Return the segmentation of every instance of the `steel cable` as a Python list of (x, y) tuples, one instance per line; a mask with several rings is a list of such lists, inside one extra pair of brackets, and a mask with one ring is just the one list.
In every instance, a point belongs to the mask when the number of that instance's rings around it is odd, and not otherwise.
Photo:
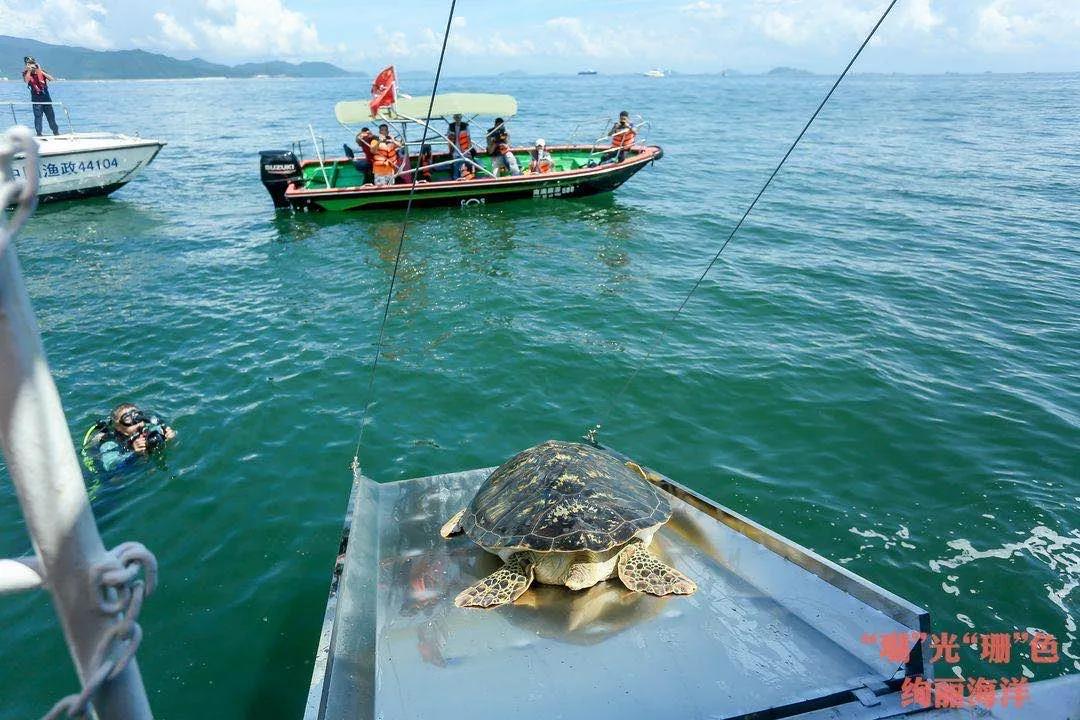
[[(609, 417), (617, 404), (645, 364), (651, 360), (657, 348), (662, 345), (668, 334), (669, 330), (728, 245), (742, 226), (762, 196), (835, 91), (898, 1), (892, 0), (889, 4), (810, 117), (722, 244), (672, 315), (666, 322), (659, 338), (651, 347), (642, 362), (638, 363), (619, 390), (608, 404), (602, 418)], [(585, 439), (595, 443), (601, 424), (598, 422), (587, 430)]]
[[(354, 473), (359, 471), (359, 455), (374, 389), (374, 382), (385, 337), (385, 333), (393, 291), (399, 271), (405, 240), (408, 222), (419, 177), (419, 173), (413, 170), (410, 191), (408, 197), (393, 269), (385, 303), (369, 379), (366, 396), (359, 427), (357, 443), (352, 464)], [(421, 152), (427, 138), (435, 98), (441, 75), (446, 48), (456, 6), (456, 0), (452, 0), (443, 39), (421, 140)], [(408, 149), (406, 145), (406, 159), (408, 163)]]

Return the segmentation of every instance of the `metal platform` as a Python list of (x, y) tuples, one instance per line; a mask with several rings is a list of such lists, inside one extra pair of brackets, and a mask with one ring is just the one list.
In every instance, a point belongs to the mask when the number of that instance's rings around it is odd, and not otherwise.
[(929, 674), (925, 643), (913, 642), (907, 662), (899, 666), (879, 657), (878, 645), (863, 643), (864, 634), (929, 630), (929, 613), (803, 548), (655, 473), (650, 479), (670, 495), (674, 514), (654, 541), (662, 555), (697, 581), (699, 589), (693, 596), (661, 598), (632, 593), (613, 580), (582, 592), (535, 584), (515, 605), (487, 611), (454, 607), (455, 594), (500, 563), (464, 537), (442, 540), (439, 525), (466, 504), (491, 468), (382, 484), (363, 477), (355, 478), (340, 577), (332, 586), (305, 718), (309, 720), (349, 718), (590, 718), (673, 717), (684, 718), (786, 717), (854, 702), (861, 707), (881, 706), (880, 697), (893, 696), (904, 674)]

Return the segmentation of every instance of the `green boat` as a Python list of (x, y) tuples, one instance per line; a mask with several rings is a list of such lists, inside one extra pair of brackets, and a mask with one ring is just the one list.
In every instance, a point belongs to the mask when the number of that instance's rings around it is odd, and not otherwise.
[[(470, 123), (478, 117), (513, 117), (518, 105), (512, 96), (480, 94), (436, 94), (429, 118), (442, 122), (425, 121), (431, 97), (400, 99), (371, 119), (367, 101), (339, 102), (334, 110), (339, 122), (353, 134), (359, 124), (394, 123), (400, 128), (399, 137), (409, 151), (408, 162), (401, 162), (393, 185), (364, 184), (364, 176), (349, 157), (323, 158), (315, 141), (316, 158), (304, 160), (297, 157), (299, 149), (261, 151), (261, 178), (277, 208), (309, 211), (344, 211), (404, 207), (412, 191), (414, 206), (472, 206), (514, 199), (580, 197), (614, 190), (645, 166), (661, 158), (664, 151), (657, 145), (638, 145), (619, 151), (613, 151), (606, 136), (591, 144), (566, 144), (547, 147), (553, 166), (550, 172), (496, 177), (488, 155), (464, 155), (453, 146), (439, 125), (448, 128), (452, 115), (459, 114)], [(476, 177), (466, 180), (451, 180), (451, 167), (456, 163), (468, 163)], [(527, 168), (531, 159), (529, 146), (511, 148), (520, 167)], [(421, 143), (445, 148), (432, 154), (424, 167), (419, 165)], [(412, 175), (420, 170), (430, 172), (430, 179), (417, 182), (413, 193)]]

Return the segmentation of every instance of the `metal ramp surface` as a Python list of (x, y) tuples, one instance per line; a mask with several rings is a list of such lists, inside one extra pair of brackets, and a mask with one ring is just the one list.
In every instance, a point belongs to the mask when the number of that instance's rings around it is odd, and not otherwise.
[(878, 646), (862, 642), (863, 635), (930, 629), (928, 613), (808, 551), (660, 476), (650, 473), (654, 482), (670, 495), (674, 514), (653, 542), (662, 555), (697, 581), (699, 590), (693, 596), (661, 598), (631, 593), (612, 580), (582, 592), (535, 584), (515, 605), (487, 611), (454, 607), (455, 594), (500, 563), (463, 536), (444, 541), (437, 532), (443, 522), (467, 503), (491, 468), (381, 484), (358, 476), (351, 497), (343, 565), (332, 586), (305, 719), (467, 717), (471, 719), (691, 717), (695, 718), (782, 717), (858, 700), (876, 705), (876, 694), (892, 692), (904, 674), (924, 673), (925, 643), (913, 642), (909, 661), (899, 666), (879, 657)]
[[(654, 546), (698, 585), (693, 596), (658, 598), (632, 594), (611, 580), (583, 592), (533, 586), (512, 606), (483, 611), (454, 608), (451, 600), (457, 592), (498, 565), (464, 537), (443, 541), (438, 527), (464, 504), (489, 471), (470, 471), (377, 485), (362, 477), (355, 479), (349, 537), (336, 598), (331, 594), (308, 706), (310, 718), (466, 718), (470, 720), (540, 718), (720, 718), (782, 716), (842, 703), (857, 695), (871, 705), (898, 674), (922, 672), (926, 642), (916, 642), (905, 663), (882, 661), (875, 645), (861, 643), (864, 635), (928, 630), (929, 614), (657, 475), (656, 483), (672, 494), (673, 518), (658, 532)], [(835, 89), (891, 10), (890, 5), (834, 84)], [(790, 148), (759, 193), (759, 198), (788, 157)], [(832, 93), (832, 89), (808, 121), (808, 128)]]

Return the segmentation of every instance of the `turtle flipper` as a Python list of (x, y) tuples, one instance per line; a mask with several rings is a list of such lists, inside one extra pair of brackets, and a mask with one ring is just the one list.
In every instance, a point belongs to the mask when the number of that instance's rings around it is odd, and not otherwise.
[(440, 529), (440, 533), (441, 537), (446, 538), (459, 534), (463, 531), (460, 522), (465, 512), (464, 508), (448, 520)]
[(519, 597), (529, 588), (534, 578), (533, 566), (528, 553), (516, 553), (507, 560), (504, 566), (479, 581), (457, 595), (454, 602), (457, 607), (474, 607), (487, 608), (511, 603)]
[(681, 572), (665, 564), (651, 554), (640, 541), (630, 543), (619, 555), (617, 570), (619, 578), (628, 589), (638, 592), (644, 592), (660, 596), (671, 594), (691, 594), (696, 591), (696, 584)]

